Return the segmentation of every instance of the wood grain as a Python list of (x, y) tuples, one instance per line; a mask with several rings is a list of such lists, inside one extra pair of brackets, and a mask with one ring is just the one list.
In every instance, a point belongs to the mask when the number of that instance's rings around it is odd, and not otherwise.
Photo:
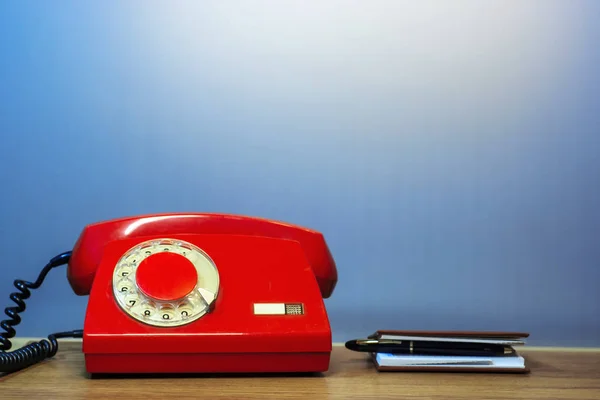
[(522, 351), (532, 372), (527, 375), (464, 373), (385, 373), (375, 371), (366, 355), (349, 351), (342, 347), (334, 347), (330, 371), (324, 374), (312, 375), (267, 375), (257, 376), (239, 375), (233, 376), (219, 375), (111, 377), (91, 378), (86, 374), (80, 343), (61, 343), (61, 349), (55, 358), (22, 371), (0, 378), (0, 398), (8, 400), (29, 399), (161, 399), (174, 398), (178, 400), (203, 398), (220, 399), (296, 399), (300, 398), (321, 399), (523, 399), (600, 399), (600, 352), (562, 351)]

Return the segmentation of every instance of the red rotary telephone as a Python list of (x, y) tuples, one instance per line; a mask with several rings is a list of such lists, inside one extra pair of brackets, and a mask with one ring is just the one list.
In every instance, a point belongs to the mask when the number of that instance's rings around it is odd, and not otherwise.
[[(0, 372), (20, 363), (21, 368), (56, 353), (56, 338), (82, 335), (86, 369), (91, 373), (275, 372), (319, 372), (328, 370), (332, 345), (331, 330), (323, 300), (331, 295), (337, 282), (336, 265), (320, 232), (280, 222), (238, 215), (186, 213), (147, 215), (112, 220), (86, 226), (72, 251), (59, 256), (46, 265), (48, 270), (68, 261), (67, 278), (76, 295), (90, 295), (83, 330), (50, 335), (49, 339), (32, 345), (30, 352), (38, 356), (25, 357), (22, 350), (0, 352)], [(48, 271), (44, 270), (36, 282), (15, 281), (15, 286), (24, 292), (39, 285)], [(0, 345), (14, 335), (14, 319), (1, 322), (3, 327), (13, 334), (2, 334)], [(14, 315), (24, 310), (24, 302), (21, 307), (13, 307)], [(21, 294), (15, 302), (29, 297)]]

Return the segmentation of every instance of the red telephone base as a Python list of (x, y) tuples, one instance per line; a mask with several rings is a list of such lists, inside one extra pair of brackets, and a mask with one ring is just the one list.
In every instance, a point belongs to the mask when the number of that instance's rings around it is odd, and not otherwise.
[[(84, 328), (83, 347), (88, 373), (187, 373), (323, 372), (328, 369), (332, 345), (330, 325), (318, 283), (300, 245), (293, 241), (251, 236), (228, 236), (226, 241), (221, 235), (170, 235), (174, 238), (188, 241), (202, 247), (219, 267), (220, 289), (213, 310), (195, 321), (184, 325), (165, 328), (143, 323), (124, 312), (114, 299), (112, 277), (115, 266), (123, 253), (137, 243), (139, 239), (113, 241), (105, 247), (104, 256), (97, 270), (88, 305)], [(301, 304), (300, 313), (260, 313), (254, 308), (259, 304)]]
[(312, 353), (235, 353), (179, 354), (85, 354), (86, 369), (90, 373), (229, 373), (262, 373), (285, 372), (324, 372), (328, 370), (330, 359), (330, 352), (316, 352)]

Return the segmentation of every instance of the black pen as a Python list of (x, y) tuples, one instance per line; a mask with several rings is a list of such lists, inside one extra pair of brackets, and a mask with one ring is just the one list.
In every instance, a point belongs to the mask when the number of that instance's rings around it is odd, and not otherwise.
[(464, 356), (501, 356), (513, 354), (514, 350), (510, 347), (495, 344), (475, 343), (455, 343), (434, 341), (394, 340), (359, 339), (347, 341), (344, 346), (350, 350), (364, 352), (416, 355)]

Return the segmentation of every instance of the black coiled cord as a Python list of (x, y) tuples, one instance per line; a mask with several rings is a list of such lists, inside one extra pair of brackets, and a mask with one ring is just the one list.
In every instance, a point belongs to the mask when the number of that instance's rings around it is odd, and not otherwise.
[(57, 339), (71, 337), (83, 337), (83, 331), (79, 330), (64, 332), (60, 332), (49, 335), (48, 339), (44, 339), (38, 342), (34, 342), (16, 350), (8, 352), (12, 346), (10, 339), (15, 336), (16, 332), (14, 326), (18, 325), (21, 321), (19, 314), (25, 311), (26, 307), (24, 300), (28, 299), (31, 294), (30, 289), (36, 289), (40, 287), (49, 271), (54, 268), (68, 263), (70, 259), (71, 253), (70, 251), (58, 255), (50, 260), (42, 270), (34, 283), (22, 280), (14, 280), (14, 286), (20, 291), (11, 293), (10, 298), (17, 305), (5, 308), (5, 313), (10, 319), (4, 320), (0, 322), (0, 326), (5, 332), (0, 332), (0, 373), (13, 372), (27, 367), (46, 359), (54, 356), (58, 350), (58, 344)]

